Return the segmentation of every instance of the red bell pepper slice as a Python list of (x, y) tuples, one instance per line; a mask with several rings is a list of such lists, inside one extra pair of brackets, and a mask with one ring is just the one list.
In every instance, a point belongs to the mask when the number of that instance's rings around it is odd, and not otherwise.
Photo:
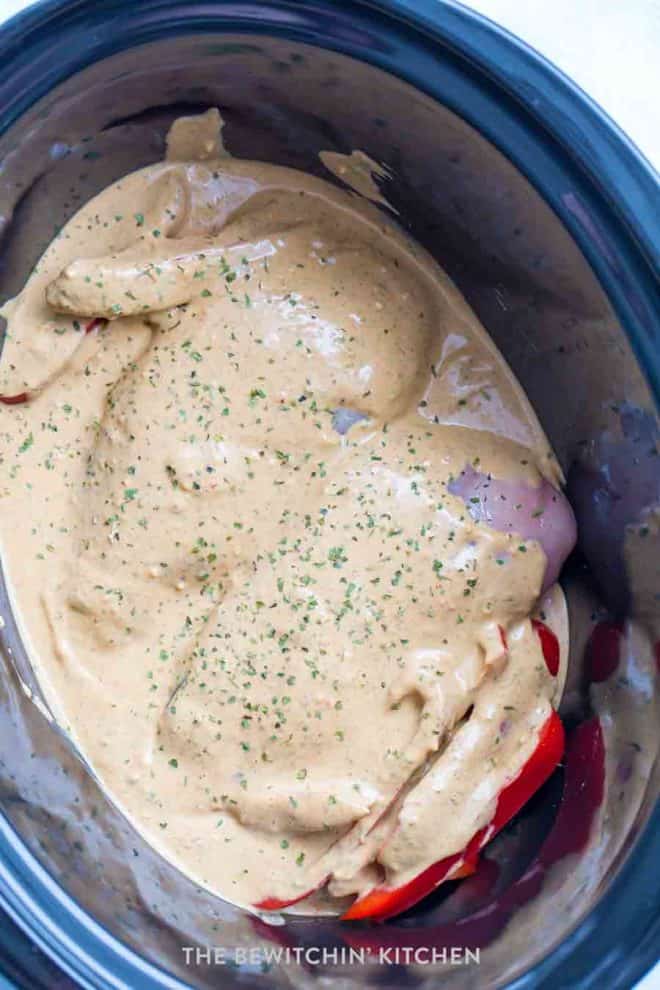
[[(564, 759), (563, 792), (558, 812), (551, 830), (540, 850), (523, 875), (493, 900), (481, 900), (470, 914), (461, 911), (454, 921), (413, 928), (395, 924), (386, 928), (350, 926), (343, 934), (344, 941), (354, 949), (371, 952), (395, 946), (448, 946), (459, 945), (471, 948), (484, 948), (497, 937), (515, 912), (535, 898), (543, 887), (547, 873), (554, 864), (569, 855), (580, 853), (587, 845), (598, 809), (604, 799), (605, 749), (601, 725), (597, 717), (578, 725), (568, 737)], [(461, 886), (451, 898), (452, 904), (475, 883), (484, 883), (484, 896), (491, 890), (488, 876), (481, 878), (485, 867), (488, 872), (496, 865), (484, 857), (474, 877)]]
[(342, 916), (342, 920), (385, 920), (408, 909), (431, 892), (445, 880), (456, 879), (470, 875), (474, 870), (474, 866), (467, 863), (462, 864), (465, 853), (461, 852), (436, 862), (408, 883), (398, 888), (392, 889), (383, 887), (374, 889), (356, 901)]
[(623, 630), (622, 623), (605, 620), (597, 623), (593, 628), (586, 647), (585, 656), (588, 676), (591, 682), (598, 683), (605, 681), (616, 671), (619, 663)]
[(543, 654), (547, 668), (552, 677), (556, 677), (558, 673), (560, 664), (560, 651), (559, 642), (556, 636), (545, 623), (536, 619), (531, 619), (532, 626), (539, 638)]
[(516, 814), (549, 777), (561, 760), (564, 752), (565, 736), (562, 721), (556, 712), (552, 711), (541, 729), (536, 748), (514, 780), (503, 789), (499, 796), (495, 815), (488, 829), (488, 841)]
[(479, 851), (522, 807), (547, 779), (560, 761), (564, 750), (564, 730), (560, 717), (553, 711), (542, 727), (536, 748), (515, 779), (503, 789), (498, 798), (495, 814), (490, 824), (477, 832), (465, 849), (432, 865), (412, 880), (398, 888), (376, 888), (356, 900), (342, 916), (342, 920), (385, 920), (410, 908), (447, 879), (456, 879), (473, 873), (476, 867)]
[(254, 908), (271, 911), (280, 910), (293, 905), (317, 892), (327, 883), (330, 878), (326, 876), (313, 888), (301, 894), (289, 899), (285, 899), (274, 897), (266, 897), (261, 901), (254, 904)]
[(599, 717), (592, 717), (575, 728), (569, 736), (566, 752), (563, 792), (560, 807), (552, 829), (541, 849), (538, 858), (543, 867), (547, 868), (568, 855), (581, 852), (587, 845), (597, 810), (603, 802), (605, 790), (605, 742)]

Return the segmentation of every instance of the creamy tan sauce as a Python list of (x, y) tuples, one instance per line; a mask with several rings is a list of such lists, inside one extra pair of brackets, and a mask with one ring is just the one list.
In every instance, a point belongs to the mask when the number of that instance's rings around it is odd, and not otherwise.
[(326, 169), (355, 192), (373, 202), (381, 204), (396, 212), (383, 195), (377, 182), (390, 177), (389, 170), (384, 166), (376, 162), (360, 150), (354, 150), (350, 155), (329, 151), (321, 151), (318, 156)]
[[(168, 161), (129, 175), (86, 205), (54, 239), (19, 296), (3, 308), (9, 326), (0, 368), (0, 395), (30, 394), (29, 403), (0, 406), (2, 550), (16, 605), (47, 701), (117, 802), (161, 851), (197, 880), (240, 904), (304, 893), (331, 875), (330, 894), (341, 898), (381, 879), (395, 886), (463, 846), (493, 815), (497, 794), (526, 761), (561, 686), (548, 673), (528, 618), (536, 608), (546, 561), (540, 545), (477, 523), (447, 485), (466, 465), (533, 485), (560, 475), (534, 414), (504, 361), (442, 270), (375, 208), (321, 181), (285, 168), (224, 158), (216, 113), (175, 124), (168, 141)], [(565, 610), (556, 588), (544, 603), (565, 644)]]

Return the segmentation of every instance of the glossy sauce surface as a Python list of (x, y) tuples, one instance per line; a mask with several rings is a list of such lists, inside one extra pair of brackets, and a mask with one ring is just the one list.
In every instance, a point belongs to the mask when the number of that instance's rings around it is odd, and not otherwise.
[[(561, 475), (523, 391), (464, 301), (437, 265), (374, 207), (317, 179), (273, 165), (228, 159), (218, 138), (218, 116), (179, 120), (170, 134), (168, 161), (127, 176), (86, 205), (55, 238), (20, 295), (2, 309), (9, 325), (0, 367), (0, 394), (29, 400), (0, 406), (3, 559), (46, 700), (117, 802), (161, 850), (195, 878), (233, 900), (250, 905), (272, 894), (293, 898), (331, 879), (315, 910), (331, 910), (383, 878), (394, 887), (465, 845), (492, 817), (498, 794), (533, 752), (540, 728), (561, 694), (567, 617), (556, 585), (542, 602), (562, 647), (561, 670), (549, 671), (533, 623), (549, 557), (532, 533)], [(472, 499), (458, 480), (468, 472), (491, 483), (511, 492), (506, 525), (496, 530), (481, 484)]]

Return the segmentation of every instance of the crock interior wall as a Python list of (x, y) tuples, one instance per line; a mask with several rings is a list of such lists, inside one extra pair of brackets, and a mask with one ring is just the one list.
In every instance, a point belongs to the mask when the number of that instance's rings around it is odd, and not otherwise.
[[(392, 171), (382, 190), (406, 228), (429, 249), (458, 284), (527, 390), (565, 469), (607, 422), (613, 406), (626, 400), (651, 409), (645, 385), (620, 326), (586, 261), (559, 221), (521, 174), (473, 129), (444, 107), (381, 70), (336, 54), (281, 40), (225, 35), (167, 39), (115, 54), (64, 83), (25, 115), (0, 141), (0, 223), (4, 217), (0, 289), (3, 300), (18, 291), (51, 235), (88, 198), (115, 177), (162, 157), (166, 127), (176, 114), (219, 105), (226, 120), (225, 143), (233, 155), (290, 165), (330, 178), (318, 160), (319, 150), (363, 150)], [(64, 887), (111, 932), (169, 970), (191, 981), (194, 972), (183, 964), (180, 944), (257, 944), (265, 936), (243, 913), (198, 888), (153, 852), (109, 802), (67, 742), (19, 689), (15, 668), (33, 684), (18, 628), (9, 620), (2, 636), (6, 663), (0, 688), (0, 806), (30, 847)], [(525, 927), (511, 925), (483, 954), (478, 980), (484, 988), (527, 969), (586, 914), (604, 880), (577, 867), (557, 874), (525, 912)], [(528, 860), (551, 822), (557, 790), (556, 781), (528, 813)], [(288, 926), (294, 938), (317, 944), (334, 941), (341, 933), (335, 922), (300, 921)], [(56, 174), (65, 175), (73, 193), (65, 200), (43, 196)], [(455, 969), (444, 976), (447, 986), (458, 987), (472, 977)], [(218, 977), (200, 967), (194, 973), (197, 986), (211, 986)], [(372, 973), (380, 985), (401, 985), (400, 974)], [(549, 910), (546, 901), (565, 893), (566, 910)], [(423, 927), (428, 916), (421, 910), (410, 923), (414, 931)], [(361, 983), (367, 974), (353, 969), (344, 978)], [(0, 612), (7, 614), (5, 585), (0, 590)], [(657, 789), (650, 783), (642, 819)], [(435, 979), (427, 968), (419, 980)], [(580, 899), (569, 896), (580, 883)]]

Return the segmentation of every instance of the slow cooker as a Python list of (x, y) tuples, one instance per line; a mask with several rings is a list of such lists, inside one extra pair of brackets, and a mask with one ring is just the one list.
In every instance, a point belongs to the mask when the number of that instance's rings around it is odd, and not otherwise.
[[(577, 745), (600, 715), (594, 700), (613, 676), (634, 716), (636, 704), (652, 704), (653, 685), (629, 656), (616, 656), (603, 676), (593, 674), (632, 614), (658, 637), (658, 547), (651, 534), (639, 573), (624, 560), (625, 529), (659, 504), (656, 408), (660, 396), (659, 179), (628, 140), (585, 95), (525, 45), (451, 0), (104, 0), (44, 0), (0, 28), (0, 297), (13, 296), (29, 273), (15, 261), (19, 244), (35, 260), (63, 221), (110, 180), (162, 157), (166, 130), (175, 115), (219, 105), (226, 120), (225, 141), (232, 155), (268, 160), (326, 176), (318, 152), (362, 150), (385, 167), (384, 192), (402, 225), (432, 252), (463, 292), (526, 389), (561, 460), (581, 529), (581, 544), (564, 574), (572, 621), (571, 674), (562, 712), (570, 734), (567, 761), (492, 846), (487, 868), (469, 882), (451, 884), (406, 915), (382, 926), (348, 927), (328, 918), (254, 918), (196, 886), (151, 849), (104, 794), (43, 703), (3, 582), (0, 586), (0, 906), (0, 966), (17, 986), (106, 988), (303, 987), (403, 987), (630, 988), (660, 952), (660, 817), (657, 742), (623, 759), (616, 731), (617, 708), (608, 709), (604, 754)], [(265, 949), (342, 948), (356, 939), (387, 953), (356, 963), (338, 953), (334, 964)], [(453, 965), (449, 951), (424, 964), (386, 955), (395, 946), (471, 949), (470, 964)]]

